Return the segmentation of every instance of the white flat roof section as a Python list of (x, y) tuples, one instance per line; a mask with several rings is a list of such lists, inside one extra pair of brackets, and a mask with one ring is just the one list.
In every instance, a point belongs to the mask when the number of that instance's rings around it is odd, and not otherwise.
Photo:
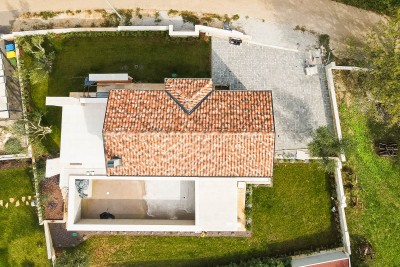
[(105, 162), (103, 145), (102, 130), (106, 107), (106, 103), (99, 103), (101, 104), (69, 105), (63, 107), (62, 116), (62, 128), (60, 152), (60, 159), (62, 164), (66, 164), (79, 165), (83, 168), (105, 168)]
[(217, 179), (205, 181), (200, 178), (196, 182), (196, 226), (203, 231), (237, 231), (238, 227), (237, 200), (238, 196), (237, 181), (233, 179)]
[(46, 162), (46, 171), (45, 176), (46, 178), (54, 176), (60, 174), (61, 170), (60, 162), (60, 158), (55, 158), (53, 159), (47, 159)]
[(89, 74), (89, 81), (97, 82), (102, 81), (128, 81), (129, 79), (128, 74), (126, 73), (121, 73), (119, 74)]

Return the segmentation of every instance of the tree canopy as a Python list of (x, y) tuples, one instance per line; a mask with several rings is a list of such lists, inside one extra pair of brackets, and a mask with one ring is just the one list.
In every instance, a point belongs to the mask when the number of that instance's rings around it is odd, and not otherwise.
[(356, 59), (358, 64), (370, 70), (364, 72), (359, 80), (364, 91), (372, 96), (377, 112), (383, 113), (388, 115), (385, 119), (389, 126), (400, 125), (400, 9), (396, 16), (392, 18), (385, 23), (380, 24), (372, 33), (367, 36), (365, 44), (358, 47), (353, 46), (349, 55)]

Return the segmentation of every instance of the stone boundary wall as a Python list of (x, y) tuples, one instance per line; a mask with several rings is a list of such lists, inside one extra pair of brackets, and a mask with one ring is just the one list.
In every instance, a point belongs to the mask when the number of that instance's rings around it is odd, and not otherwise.
[(67, 33), (74, 32), (102, 32), (107, 31), (111, 32), (120, 31), (168, 31), (168, 34), (172, 37), (198, 37), (200, 33), (204, 33), (209, 36), (213, 36), (223, 38), (238, 38), (242, 39), (246, 41), (251, 39), (251, 37), (240, 32), (233, 30), (232, 31), (221, 29), (200, 25), (195, 25), (195, 31), (175, 31), (173, 25), (167, 26), (122, 26), (106, 28), (71, 28), (55, 29), (41, 30), (31, 31), (15, 32), (8, 34), (1, 35), (1, 38), (7, 40), (11, 40), (16, 37), (34, 35), (44, 35), (52, 33), (57, 34)]

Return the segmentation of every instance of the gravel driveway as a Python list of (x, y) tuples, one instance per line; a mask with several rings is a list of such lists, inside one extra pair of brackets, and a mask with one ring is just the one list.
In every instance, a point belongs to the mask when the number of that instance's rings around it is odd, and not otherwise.
[(276, 150), (301, 149), (306, 148), (311, 139), (312, 132), (320, 126), (332, 123), (328, 92), (325, 83), (325, 77), (322, 65), (319, 65), (319, 75), (305, 76), (303, 65), (306, 57), (306, 52), (293, 52), (252, 44), (243, 44), (239, 46), (230, 45), (227, 40), (212, 38), (212, 79), (215, 84), (229, 84), (232, 89), (267, 90), (272, 90), (276, 132)]

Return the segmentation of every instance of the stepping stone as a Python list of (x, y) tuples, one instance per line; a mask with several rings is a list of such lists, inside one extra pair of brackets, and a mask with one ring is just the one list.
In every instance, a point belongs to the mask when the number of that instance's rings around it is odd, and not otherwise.
[(28, 196), (28, 200), (31, 200), (31, 196)]
[(26, 198), (24, 195), (22, 198), (22, 202), (24, 202)]
[(16, 207), (20, 206), (20, 203), (18, 199), (15, 205)]
[(27, 205), (29, 205), (29, 202), (27, 201), (24, 203)]
[(13, 198), (11, 198), (9, 199), (10, 203), (14, 203), (15, 199)]
[(6, 203), (5, 206), (5, 208), (8, 208), (8, 203)]
[(3, 200), (0, 200), (0, 206), (3, 206)]

